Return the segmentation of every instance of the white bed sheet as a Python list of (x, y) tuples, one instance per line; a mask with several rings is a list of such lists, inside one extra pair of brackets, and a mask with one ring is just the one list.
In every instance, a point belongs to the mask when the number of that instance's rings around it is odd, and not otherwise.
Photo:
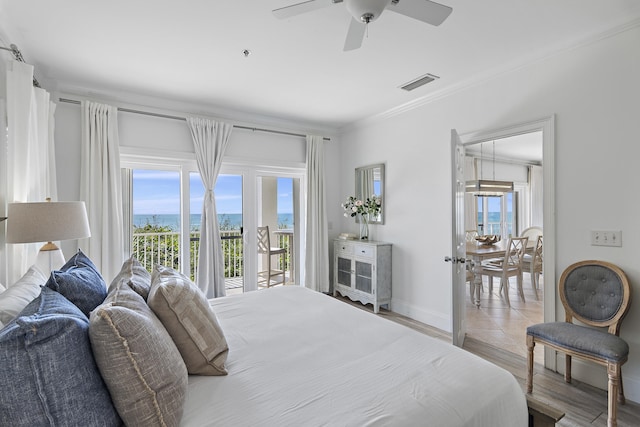
[(181, 425), (190, 427), (221, 426), (466, 426), (516, 427), (528, 425), (528, 414), (525, 397), (515, 378), (507, 371), (463, 350), (383, 318), (378, 317), (322, 294), (295, 286), (286, 286), (217, 299), (210, 301), (229, 343), (228, 375), (221, 377), (190, 376), (188, 393)]

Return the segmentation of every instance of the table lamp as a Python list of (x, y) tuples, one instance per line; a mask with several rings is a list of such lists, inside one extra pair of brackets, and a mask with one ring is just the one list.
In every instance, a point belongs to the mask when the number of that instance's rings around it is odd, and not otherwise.
[(52, 242), (90, 237), (91, 234), (86, 211), (85, 203), (81, 201), (65, 202), (52, 202), (48, 198), (46, 202), (8, 203), (7, 220), (7, 228), (6, 243), (23, 243), (46, 242), (40, 249), (37, 264), (40, 264), (41, 255), (45, 256), (47, 264), (48, 271), (61, 267), (65, 261), (61, 250)]

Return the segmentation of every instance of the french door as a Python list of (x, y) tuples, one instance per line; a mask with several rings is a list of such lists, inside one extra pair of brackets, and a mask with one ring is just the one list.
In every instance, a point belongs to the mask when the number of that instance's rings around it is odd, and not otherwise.
[[(263, 255), (258, 255), (257, 238), (257, 227), (262, 226), (269, 226), (272, 247), (284, 247), (287, 253), (281, 258), (272, 257), (272, 269), (285, 270), (285, 284), (300, 284), (300, 278), (304, 276), (300, 260), (304, 251), (304, 226), (302, 204), (302, 184), (304, 180), (304, 173), (301, 169), (256, 167), (249, 165), (223, 166), (220, 177), (234, 177), (243, 184), (235, 187), (233, 192), (221, 193), (216, 187), (216, 206), (221, 206), (231, 200), (243, 200), (241, 214), (230, 217), (241, 221), (240, 227), (242, 252), (242, 291), (251, 291), (263, 288), (264, 280), (259, 278), (259, 274), (265, 270), (267, 263)], [(223, 211), (220, 207), (218, 215), (224, 225)], [(227, 289), (227, 294), (239, 292), (239, 290)]]
[(476, 196), (478, 217), (477, 218), (477, 230), (480, 235), (500, 235), (505, 239), (513, 235), (517, 235), (517, 217), (516, 213), (517, 209), (517, 195), (514, 191), (500, 196)]
[[(223, 165), (214, 189), (218, 222), (221, 233), (221, 249), (224, 258), (227, 295), (258, 289), (258, 273), (262, 265), (257, 253), (256, 231), (259, 225), (269, 225), (273, 235), (273, 246), (286, 247), (286, 255), (277, 268), (286, 270), (286, 282), (299, 284), (304, 274), (300, 261), (304, 255), (304, 231), (303, 192), (305, 175), (304, 168), (258, 167), (251, 165)], [(169, 266), (196, 280), (200, 223), (204, 193), (204, 188), (195, 162), (162, 160), (140, 162), (136, 159), (122, 161), (123, 190), (126, 225), (130, 237), (127, 242), (127, 252), (137, 256), (150, 271), (156, 263)]]

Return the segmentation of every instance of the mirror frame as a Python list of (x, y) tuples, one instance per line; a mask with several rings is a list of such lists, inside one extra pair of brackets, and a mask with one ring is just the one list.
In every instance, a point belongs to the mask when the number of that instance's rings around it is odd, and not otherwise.
[[(368, 197), (369, 195), (364, 196), (359, 193), (360, 185), (360, 177), (362, 172), (367, 170), (380, 169), (380, 197), (382, 202), (381, 207), (379, 218), (374, 220), (369, 220), (369, 224), (384, 224), (386, 215), (385, 208), (385, 163), (378, 163), (359, 167), (355, 169), (355, 197), (361, 199)], [(359, 222), (358, 216), (356, 216), (356, 222)]]

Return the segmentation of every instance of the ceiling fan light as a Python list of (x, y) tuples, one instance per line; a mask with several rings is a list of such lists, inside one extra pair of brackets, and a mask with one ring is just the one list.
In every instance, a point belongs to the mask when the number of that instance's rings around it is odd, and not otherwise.
[(388, 5), (390, 4), (391, 0), (345, 0), (346, 7), (350, 14), (358, 21), (368, 23), (376, 20)]

